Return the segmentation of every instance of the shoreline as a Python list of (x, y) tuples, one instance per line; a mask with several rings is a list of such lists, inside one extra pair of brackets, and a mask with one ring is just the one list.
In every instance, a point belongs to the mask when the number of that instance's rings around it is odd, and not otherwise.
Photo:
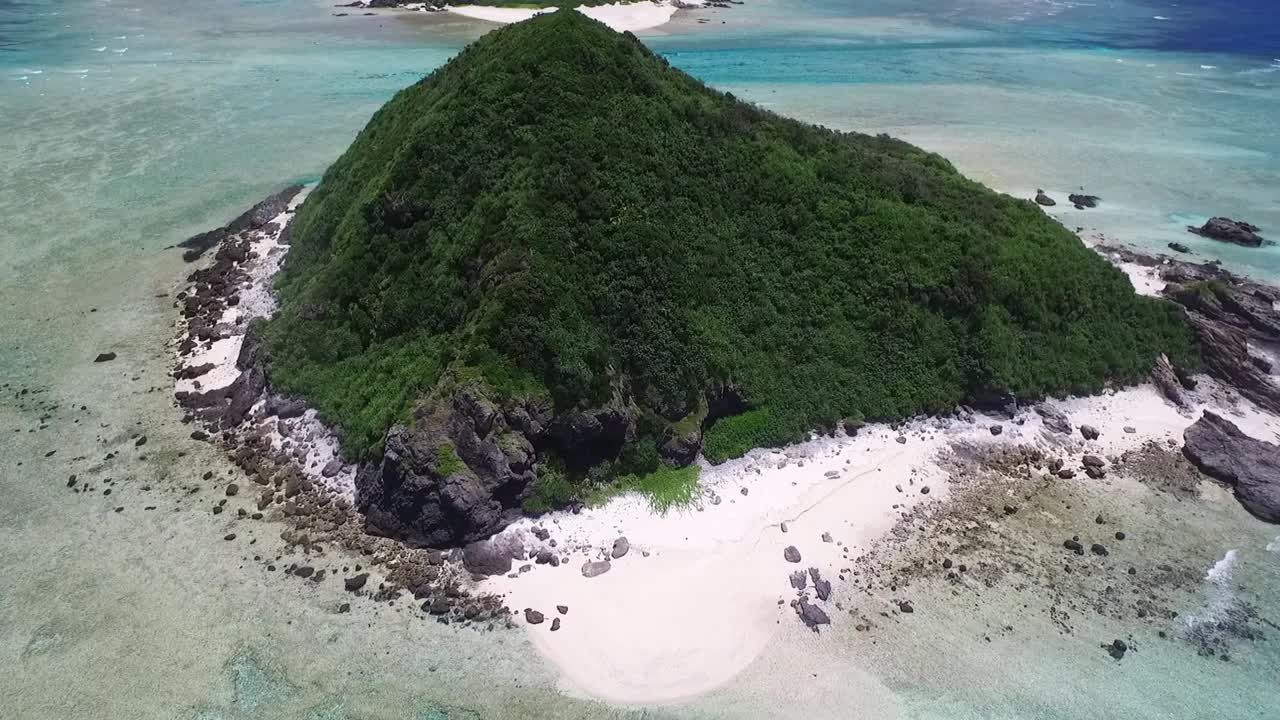
[[(491, 538), (458, 551), (415, 550), (391, 539), (368, 536), (355, 509), (354, 466), (341, 461), (336, 438), (304, 404), (273, 396), (264, 378), (254, 382), (253, 320), (275, 311), (270, 283), (288, 249), (288, 223), (305, 190), (259, 228), (221, 238), (214, 264), (234, 280), (194, 304), (214, 322), (180, 321), (175, 391), (190, 420), (213, 425), (191, 436), (218, 442), (262, 486), (258, 509), (310, 535), (303, 543), (324, 539), (371, 554), (380, 580), (374, 601), (406, 589), (422, 600), (422, 616), (471, 624), (523, 625), (530, 642), (562, 673), (562, 692), (625, 705), (665, 704), (688, 699), (723, 686), (743, 671), (773, 642), (790, 642), (851, 624), (871, 631), (875, 617), (911, 614), (909, 597), (874, 596), (869, 609), (863, 596), (875, 583), (873, 553), (921, 515), (946, 507), (954, 480), (947, 458), (965, 448), (1057, 454), (1075, 474), (1067, 483), (1087, 483), (1083, 455), (1105, 455), (1110, 468), (1117, 456), (1154, 443), (1173, 444), (1206, 407), (1228, 414), (1255, 437), (1280, 438), (1280, 421), (1208, 376), (1197, 376), (1198, 390), (1187, 390), (1180, 409), (1150, 383), (1083, 398), (1054, 399), (1001, 414), (978, 414), (963, 408), (955, 415), (869, 425), (852, 434), (818, 438), (779, 449), (758, 449), (714, 468), (705, 464), (694, 505), (659, 515), (636, 494), (623, 494), (600, 507), (558, 511), (519, 520)], [(1081, 239), (1130, 274), (1140, 292), (1157, 295), (1163, 260)], [(229, 397), (241, 414), (227, 427), (221, 410), (206, 416), (200, 393)], [(181, 302), (187, 309), (201, 282), (198, 270)], [(1102, 433), (1097, 441), (1080, 437), (1083, 423)], [(784, 551), (793, 545), (800, 561), (790, 563)], [(254, 396), (236, 401), (237, 386)], [(1070, 416), (1065, 434), (1056, 417)], [(446, 604), (441, 598), (451, 593), (462, 599)], [(204, 339), (192, 346), (193, 331)]]

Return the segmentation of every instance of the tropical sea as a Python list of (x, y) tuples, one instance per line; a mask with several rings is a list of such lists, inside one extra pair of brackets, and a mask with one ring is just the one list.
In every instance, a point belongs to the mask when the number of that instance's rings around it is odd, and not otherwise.
[[(170, 245), (224, 222), (285, 183), (318, 179), (383, 101), (444, 61), (490, 26), (446, 15), (346, 15), (317, 0), (0, 0), (0, 665), (0, 718), (165, 718), (169, 719), (563, 717), (1274, 718), (1280, 705), (1280, 653), (1275, 640), (1247, 643), (1227, 662), (1204, 659), (1174, 643), (1155, 644), (1118, 666), (1099, 651), (1095, 637), (1062, 637), (1016, 595), (996, 594), (869, 640), (839, 628), (805, 645), (780, 640), (726, 687), (688, 702), (656, 708), (613, 708), (560, 692), (557, 676), (518, 633), (462, 631), (425, 622), (407, 607), (336, 615), (341, 589), (308, 587), (259, 569), (249, 556), (279, 552), (278, 530), (258, 529), (259, 551), (223, 543), (226, 525), (195, 482), (203, 472), (231, 473), (217, 451), (190, 440), (171, 403), (172, 294), (189, 269)], [(943, 155), (966, 173), (998, 189), (1028, 197), (1039, 187), (1063, 195), (1081, 188), (1104, 199), (1094, 210), (1052, 209), (1068, 225), (1151, 250), (1175, 241), (1263, 279), (1280, 280), (1280, 250), (1234, 248), (1199, 239), (1183, 229), (1216, 214), (1249, 220), (1280, 239), (1280, 23), (1269, 0), (933, 0), (747, 0), (745, 5), (687, 13), (640, 37), (674, 64), (716, 87), (776, 111), (830, 127), (895, 134)], [(1170, 547), (1192, 546), (1206, 573), (1221, 560), (1192, 616), (1226, 597), (1247, 599), (1261, 616), (1280, 622), (1280, 536), (1224, 502), (1191, 512), (1146, 497), (1129, 509), (1131, 525), (1170, 535)], [(113, 493), (71, 493), (67, 479), (88, 465)], [(1095, 634), (1106, 640), (1125, 628), (1104, 622)], [(114, 363), (92, 363), (100, 352), (118, 353)]]

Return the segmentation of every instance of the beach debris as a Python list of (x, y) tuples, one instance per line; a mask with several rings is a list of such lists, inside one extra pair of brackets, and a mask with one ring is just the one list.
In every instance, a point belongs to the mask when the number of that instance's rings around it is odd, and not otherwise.
[(525, 608), (524, 613), (525, 619), (528, 624), (534, 625), (541, 624), (544, 620), (544, 614), (534, 609)]
[(792, 563), (799, 563), (801, 560), (801, 555), (797, 548), (794, 545), (785, 547), (783, 555), (785, 560)]
[(613, 544), (611, 552), (611, 557), (614, 559), (618, 559), (626, 555), (630, 549), (630, 545), (628, 539), (624, 536), (623, 536), (616, 539)]
[(608, 572), (611, 568), (611, 564), (609, 560), (602, 560), (598, 561), (591, 561), (584, 563), (580, 571), (584, 577), (591, 578)]
[(1100, 434), (1098, 430), (1091, 425), (1081, 425), (1079, 429), (1082, 437), (1087, 440), (1094, 440), (1098, 438)]
[(95, 363), (99, 363), (108, 362), (115, 360), (117, 356), (115, 352), (108, 352), (104, 353), (101, 353), (96, 356), (94, 360)]

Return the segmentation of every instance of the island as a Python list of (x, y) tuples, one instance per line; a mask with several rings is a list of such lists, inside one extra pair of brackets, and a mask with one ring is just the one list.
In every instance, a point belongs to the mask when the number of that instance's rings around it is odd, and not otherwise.
[(361, 508), (383, 530), (439, 546), (490, 536), (521, 511), (547, 511), (613, 488), (640, 487), (655, 473), (692, 480), (694, 473), (672, 473), (702, 454), (713, 463), (802, 439), (810, 430), (854, 432), (861, 422), (948, 411), (963, 402), (987, 407), (1141, 380), (1161, 354), (1190, 369), (1199, 366), (1192, 336), (1174, 303), (1135, 295), (1127, 278), (1031, 203), (1000, 195), (962, 177), (942, 158), (888, 137), (842, 133), (786, 119), (704, 86), (631, 38), (569, 9), (494, 31), (383, 107), (300, 207), (291, 228), (291, 251), (277, 280), (281, 309), (262, 332), (274, 389), (302, 399), (340, 432), (344, 454), (363, 465), (356, 484)]
[(1119, 620), (1220, 659), (1258, 632), (1244, 600), (1233, 596), (1180, 616), (1237, 561), (1162, 512), (1182, 512), (1270, 540), (1280, 505), (1280, 387), (1280, 291), (1214, 265), (1146, 255), (1066, 230), (1035, 202), (996, 193), (963, 177), (943, 158), (889, 137), (839, 132), (777, 116), (686, 76), (630, 36), (567, 8), (493, 31), (386, 104), (315, 186), (285, 188), (225, 225), (180, 244), (194, 270), (178, 293), (175, 392), (193, 441), (217, 444), (238, 466), (211, 507), (230, 526), (277, 521), (292, 555), (254, 560), (312, 587), (326, 576), (318, 559), (341, 553), (346, 613), (412, 596), (414, 617), (486, 631), (521, 627), (572, 688), (603, 701), (653, 703), (687, 698), (720, 686), (747, 668), (776, 633), (801, 654), (823, 647), (796, 640), (829, 629), (892, 645), (889, 628), (991, 596), (1017, 598), (1026, 615), (1114, 663), (1136, 648), (1133, 637), (1101, 629)]

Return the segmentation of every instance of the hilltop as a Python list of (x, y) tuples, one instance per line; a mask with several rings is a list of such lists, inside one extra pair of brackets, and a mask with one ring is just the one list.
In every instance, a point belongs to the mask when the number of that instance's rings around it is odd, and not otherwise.
[(1199, 364), (1190, 332), (1172, 303), (1136, 296), (1127, 278), (1028, 201), (1014, 200), (964, 178), (943, 158), (892, 138), (832, 131), (778, 116), (701, 85), (627, 35), (566, 9), (491, 32), (380, 109), (299, 210), (291, 227), (292, 248), (277, 284), (282, 306), (265, 331), (271, 384), (305, 399), (341, 432), (347, 456), (365, 463), (357, 482), (358, 501), (376, 527), (432, 543), (462, 542), (489, 534), (523, 507), (538, 510), (692, 461), (700, 451), (715, 462), (822, 430), (979, 404), (1091, 391), (1142, 379), (1162, 352), (1188, 368)]

